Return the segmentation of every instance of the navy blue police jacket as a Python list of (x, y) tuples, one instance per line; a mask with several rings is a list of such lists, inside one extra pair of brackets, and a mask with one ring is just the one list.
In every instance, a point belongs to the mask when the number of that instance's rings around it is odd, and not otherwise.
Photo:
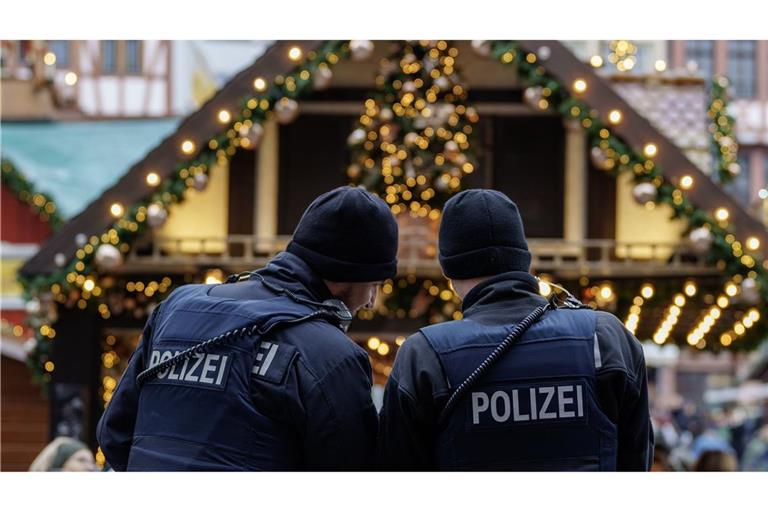
[(545, 313), (468, 392), (442, 424), (437, 420), (452, 391), (486, 358), (516, 324), (547, 300), (539, 295), (537, 281), (527, 272), (509, 272), (486, 280), (471, 290), (463, 300), (463, 319), (427, 327), (408, 338), (400, 348), (386, 386), (380, 417), (378, 458), (381, 469), (410, 470), (650, 470), (653, 448), (645, 363), (641, 345), (616, 317), (608, 313), (583, 309), (560, 309)]
[[(330, 321), (316, 314), (316, 310), (266, 289), (258, 278), (236, 283), (216, 285), (188, 285), (178, 288), (152, 312), (137, 348), (97, 428), (97, 438), (108, 463), (117, 471), (130, 470), (367, 470), (374, 464), (377, 423), (377, 414), (371, 398), (371, 368), (367, 354)], [(321, 302), (332, 297), (324, 282), (297, 256), (284, 252), (275, 257), (266, 267), (257, 271), (267, 281), (308, 300)], [(246, 326), (257, 326), (255, 334), (236, 337), (167, 370), (138, 387), (136, 378), (142, 371), (206, 339)]]

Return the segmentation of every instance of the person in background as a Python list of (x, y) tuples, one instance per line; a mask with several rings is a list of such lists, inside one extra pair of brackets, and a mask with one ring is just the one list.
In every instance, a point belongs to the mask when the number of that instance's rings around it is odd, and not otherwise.
[(45, 472), (52, 471), (70, 471), (75, 472), (94, 471), (98, 470), (93, 454), (85, 444), (75, 439), (67, 437), (57, 437), (44, 448), (31, 464), (29, 470), (35, 472), (41, 471)]
[(736, 471), (737, 467), (737, 462), (735, 456), (729, 451), (715, 449), (713, 450), (706, 450), (701, 453), (696, 462), (692, 470), (698, 472), (705, 471)]

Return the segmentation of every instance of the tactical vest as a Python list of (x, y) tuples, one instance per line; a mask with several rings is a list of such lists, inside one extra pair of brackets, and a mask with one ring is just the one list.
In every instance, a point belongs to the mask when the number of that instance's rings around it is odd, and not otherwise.
[[(595, 368), (600, 365), (596, 334), (596, 317), (592, 310), (559, 309), (547, 313), (524, 333), (512, 346), (465, 395), (441, 427), (436, 446), (439, 468), (450, 470), (615, 470), (617, 453), (617, 428), (599, 408), (596, 389)], [(438, 355), (452, 390), (461, 384), (509, 333), (513, 325), (483, 325), (469, 318), (422, 328), (421, 332)]]
[(318, 311), (282, 296), (257, 300), (235, 300), (207, 295), (211, 285), (193, 285), (180, 288), (163, 305), (144, 353), (149, 368), (198, 343), (233, 329), (256, 325), (251, 334), (230, 339), (148, 380), (141, 388), (133, 441), (128, 464), (128, 470), (210, 471), (223, 470), (293, 470), (300, 456), (296, 442), (286, 430), (254, 407), (251, 396), (251, 378), (259, 378), (279, 386), (297, 354), (296, 349), (288, 344), (274, 342), (269, 333), (277, 325), (304, 321), (319, 316)]

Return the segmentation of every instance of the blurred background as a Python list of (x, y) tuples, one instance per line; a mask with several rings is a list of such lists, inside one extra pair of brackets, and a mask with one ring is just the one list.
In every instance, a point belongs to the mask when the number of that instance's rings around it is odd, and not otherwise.
[(95, 440), (95, 425), (110, 399), (152, 308), (176, 287), (187, 283), (220, 282), (229, 274), (260, 267), (285, 246), (306, 205), (321, 192), (349, 183), (366, 187), (388, 201), (400, 225), (399, 276), (385, 283), (374, 311), (361, 311), (349, 334), (371, 354), (377, 404), (398, 349), (406, 336), (425, 324), (461, 318), (460, 302), (436, 263), (436, 244), (441, 205), (453, 192), (469, 187), (493, 187), (509, 195), (521, 209), (543, 296), (563, 285), (592, 306), (614, 312), (644, 344), (657, 440), (656, 470), (768, 470), (768, 274), (763, 252), (768, 242), (768, 41), (162, 41), (1, 41), (2, 253), (2, 471), (24, 471), (51, 439), (64, 436), (85, 442), (100, 467), (105, 463)]

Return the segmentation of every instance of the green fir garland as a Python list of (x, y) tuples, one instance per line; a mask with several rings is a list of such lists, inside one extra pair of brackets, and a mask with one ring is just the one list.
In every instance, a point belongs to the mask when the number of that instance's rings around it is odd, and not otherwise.
[(35, 187), (13, 163), (10, 159), (3, 158), (0, 162), (0, 167), (2, 170), (2, 182), (7, 185), (18, 199), (29, 206), (32, 211), (43, 221), (49, 223), (54, 230), (59, 228), (64, 222), (64, 220), (57, 210), (56, 204), (50, 195), (37, 191)]

